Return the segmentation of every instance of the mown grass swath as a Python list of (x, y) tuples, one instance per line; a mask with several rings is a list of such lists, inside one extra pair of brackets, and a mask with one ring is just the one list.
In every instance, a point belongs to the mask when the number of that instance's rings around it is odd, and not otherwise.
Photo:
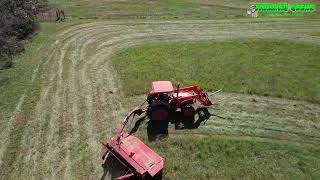
[(319, 69), (320, 65), (318, 58), (319, 45), (284, 41), (253, 39), (241, 41), (240, 40), (223, 42), (215, 41), (186, 42), (164, 43), (149, 44), (126, 49), (114, 56), (112, 61), (120, 76), (125, 94), (130, 95), (144, 93), (148, 91), (149, 83), (155, 80), (164, 79), (172, 80), (174, 82), (180, 82), (184, 86), (195, 84), (210, 91), (221, 89), (227, 92), (235, 92), (273, 96), (305, 100), (316, 102), (320, 102), (320, 73)]
[(222, 3), (222, 1), (215, 4), (202, 2), (179, 0), (168, 0), (154, 1), (142, 0), (108, 1), (98, 1), (100, 0), (86, 1), (82, 0), (78, 1), (73, 0), (69, 1), (61, 0), (49, 0), (49, 3), (53, 6), (65, 9), (68, 15), (74, 18), (85, 19), (156, 19), (217, 19), (226, 18), (245, 17), (245, 8), (237, 6), (229, 6)]

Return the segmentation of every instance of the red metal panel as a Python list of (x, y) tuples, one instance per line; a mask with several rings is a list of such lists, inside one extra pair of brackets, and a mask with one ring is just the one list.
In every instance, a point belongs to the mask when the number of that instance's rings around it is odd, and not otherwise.
[(152, 85), (152, 89), (150, 93), (150, 94), (161, 93), (170, 93), (174, 91), (172, 84), (170, 81), (154, 81), (156, 82), (152, 82), (151, 87)]
[(137, 138), (133, 136), (129, 135), (123, 135), (122, 137), (121, 135), (120, 145), (117, 144), (117, 136), (112, 138), (107, 142), (107, 146), (108, 148), (111, 152), (113, 154), (122, 161), (126, 164), (133, 168), (134, 171), (141, 175), (145, 174), (147, 172), (152, 176), (153, 176), (163, 169), (163, 160), (158, 154), (153, 151)]
[(123, 140), (122, 139), (121, 149), (125, 151), (136, 163), (146, 171), (153, 173), (149, 175), (153, 176), (158, 172), (157, 169), (161, 170), (163, 167), (163, 162), (162, 158), (148, 147), (141, 141), (137, 138), (133, 136), (128, 136), (128, 137)]

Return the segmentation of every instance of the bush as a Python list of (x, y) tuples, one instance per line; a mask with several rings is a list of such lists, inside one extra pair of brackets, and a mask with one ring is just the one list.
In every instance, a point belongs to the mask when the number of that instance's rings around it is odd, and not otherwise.
[(1, 11), (0, 18), (0, 69), (8, 68), (12, 67), (13, 63), (13, 56), (18, 53), (22, 51), (23, 49), (22, 45), (19, 44), (20, 41), (27, 38), (32, 35), (38, 25), (36, 21), (35, 16), (39, 10), (45, 6), (46, 0), (0, 0), (0, 13)]

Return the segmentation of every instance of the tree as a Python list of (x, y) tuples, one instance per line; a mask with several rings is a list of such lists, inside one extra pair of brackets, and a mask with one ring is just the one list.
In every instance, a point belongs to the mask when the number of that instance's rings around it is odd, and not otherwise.
[(0, 70), (6, 68), (12, 67), (12, 60), (14, 55), (22, 51), (23, 47), (19, 45), (19, 41), (28, 38), (34, 32), (38, 25), (36, 21), (35, 16), (41, 9), (45, 7), (46, 0), (0, 0), (0, 61)]

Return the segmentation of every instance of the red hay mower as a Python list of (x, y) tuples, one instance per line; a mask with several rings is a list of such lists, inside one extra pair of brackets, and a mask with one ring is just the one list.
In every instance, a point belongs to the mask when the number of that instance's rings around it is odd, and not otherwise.
[(145, 113), (149, 119), (148, 130), (151, 134), (168, 134), (168, 124), (169, 122), (168, 117), (170, 112), (174, 112), (180, 109), (183, 116), (187, 118), (193, 117), (197, 112), (192, 105), (198, 101), (202, 106), (204, 108), (217, 104), (210, 101), (207, 94), (203, 91), (194, 86), (187, 87), (174, 89), (170, 81), (156, 81), (151, 84), (152, 88), (146, 100), (148, 104), (145, 108), (137, 107), (130, 111), (125, 118), (122, 126), (117, 135), (103, 143), (104, 151), (102, 163), (103, 167), (111, 169), (113, 165), (116, 170), (119, 170), (118, 166), (114, 166), (115, 162), (125, 169), (124, 171), (115, 175), (117, 180), (124, 179), (162, 179), (162, 171), (164, 163), (163, 158), (153, 151), (141, 141), (137, 138), (124, 132), (124, 129), (130, 118)]
[[(112, 166), (116, 166), (115, 168), (116, 174), (121, 176), (116, 178), (118, 180), (145, 179), (162, 179), (163, 160), (158, 154), (153, 151), (141, 141), (137, 138), (124, 132), (123, 132), (125, 127), (129, 120), (129, 118), (137, 114), (140, 115), (144, 112), (141, 108), (136, 108), (131, 111), (127, 115), (124, 120), (123, 125), (117, 135), (108, 140), (104, 144), (104, 151), (102, 165), (106, 168), (112, 169)], [(123, 172), (119, 172), (120, 168), (125, 169)], [(111, 172), (111, 174), (115, 174), (115, 172)]]

